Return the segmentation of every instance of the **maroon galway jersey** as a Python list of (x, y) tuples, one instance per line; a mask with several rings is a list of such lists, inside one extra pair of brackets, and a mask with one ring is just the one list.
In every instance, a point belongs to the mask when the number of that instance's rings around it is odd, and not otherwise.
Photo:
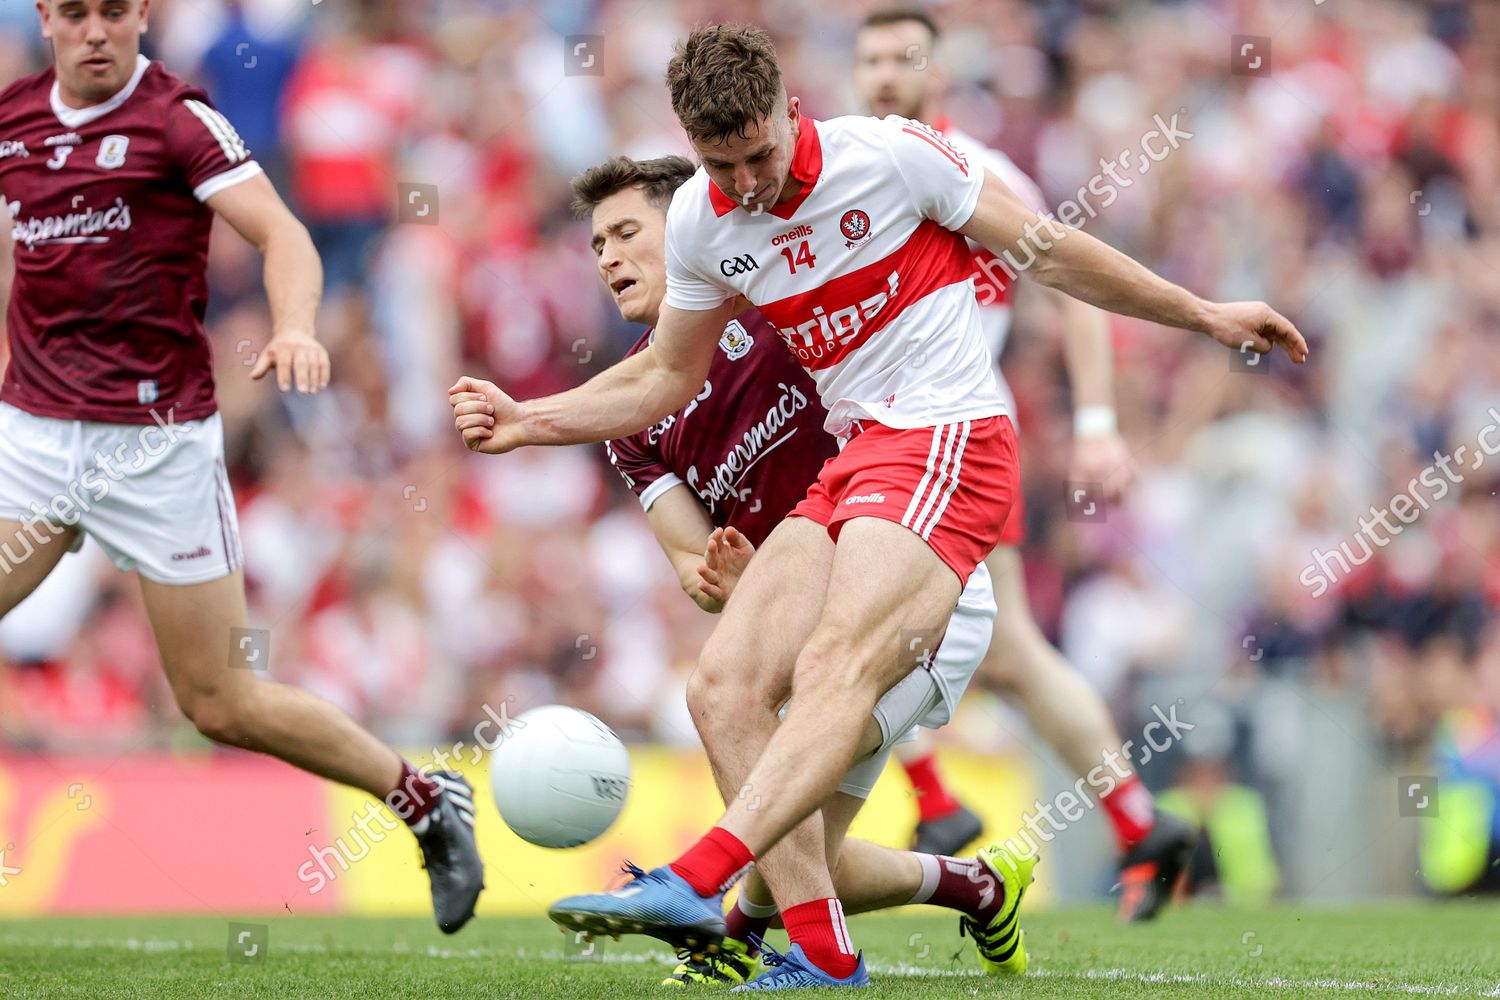
[(13, 220), (15, 279), (6, 317), (11, 356), (0, 399), (32, 414), (63, 419), (150, 424), (152, 408), (184, 421), (208, 416), (216, 410), (209, 345), (202, 324), (207, 298), (206, 265), (212, 216), (205, 199), (261, 172), (230, 123), (212, 107), (206, 95), (142, 56), (129, 83), (107, 103), (78, 111), (61, 104), (53, 68), (19, 80), (0, 93), (0, 192)]
[[(715, 526), (733, 525), (758, 547), (805, 495), (825, 461), (837, 454), (837, 441), (822, 429), (826, 414), (812, 381), (789, 353), (774, 328), (755, 310), (740, 313), (725, 329), (704, 386), (695, 399), (651, 428), (605, 445), (611, 461), (648, 511), (658, 497), (676, 485), (685, 484), (701, 501)], [(636, 354), (649, 343), (652, 331), (647, 331), (629, 353)]]

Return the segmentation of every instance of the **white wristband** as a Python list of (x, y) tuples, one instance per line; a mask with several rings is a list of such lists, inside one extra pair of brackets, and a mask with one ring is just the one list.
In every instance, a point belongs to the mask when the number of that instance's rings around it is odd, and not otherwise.
[(1076, 409), (1074, 415), (1074, 437), (1095, 437), (1114, 433), (1118, 430), (1116, 412), (1113, 407), (1102, 405), (1091, 405)]

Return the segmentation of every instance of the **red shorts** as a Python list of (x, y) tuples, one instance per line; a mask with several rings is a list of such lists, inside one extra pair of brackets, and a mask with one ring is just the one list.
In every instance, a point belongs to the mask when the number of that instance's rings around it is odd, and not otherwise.
[(923, 538), (963, 584), (1002, 539), (1003, 530), (1019, 495), (1016, 442), (1009, 417), (997, 416), (931, 427), (901, 430), (870, 422), (855, 430), (840, 453), (826, 462), (805, 498), (788, 515), (807, 517), (825, 526), (836, 542), (843, 522), (856, 517), (877, 517), (903, 525)]
[(1002, 530), (998, 546), (1019, 547), (1025, 542), (1026, 536), (1024, 498), (1024, 493), (1018, 489), (1015, 494), (1009, 515)]

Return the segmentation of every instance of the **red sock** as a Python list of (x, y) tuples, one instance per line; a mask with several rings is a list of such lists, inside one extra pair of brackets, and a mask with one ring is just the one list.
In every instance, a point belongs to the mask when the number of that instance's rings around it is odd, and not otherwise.
[(916, 795), (920, 821), (925, 822), (946, 817), (958, 811), (960, 804), (949, 792), (937, 770), (935, 753), (929, 753), (912, 762), (902, 762)]
[(957, 910), (986, 924), (1004, 905), (1004, 886), (977, 858), (961, 858), (919, 854), (915, 855), (922, 864), (923, 878), (921, 886), (908, 904), (929, 904)]
[(715, 827), (668, 867), (689, 883), (700, 896), (711, 897), (726, 891), (754, 860), (753, 854), (735, 835), (722, 828)]
[(784, 911), (782, 917), (792, 943), (800, 945), (805, 956), (822, 971), (836, 978), (846, 978), (854, 972), (858, 960), (853, 948), (840, 901), (835, 898), (824, 898), (794, 906)]
[(442, 791), (441, 786), (434, 780), (417, 770), (407, 761), (403, 759), (401, 776), (392, 792), (387, 795), (385, 801), (389, 808), (410, 826), (415, 826), (428, 815)]
[(735, 905), (726, 916), (726, 937), (746, 943), (750, 956), (758, 954), (760, 949), (750, 941), (752, 935), (762, 939), (778, 911), (775, 904), (758, 904), (748, 900), (742, 890), (738, 897)]
[(1154, 826), (1155, 816), (1154, 802), (1150, 792), (1134, 773), (1099, 799), (1114, 829), (1122, 854), (1128, 851), (1147, 836)]

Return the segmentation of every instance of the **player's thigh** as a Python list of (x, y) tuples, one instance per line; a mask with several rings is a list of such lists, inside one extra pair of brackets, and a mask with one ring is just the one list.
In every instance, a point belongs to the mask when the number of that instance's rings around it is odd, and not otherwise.
[(140, 577), (143, 598), (169, 682), (180, 705), (187, 709), (197, 698), (212, 697), (254, 680), (254, 672), (270, 654), (268, 637), (246, 630), (247, 612), (242, 571), (236, 571), (212, 581), (184, 585), (169, 584)]
[(7, 614), (43, 581), (65, 554), (82, 543), (77, 526), (81, 501), (86, 501), (86, 492), (78, 485), (78, 423), (35, 415), (0, 401), (0, 616)]
[(885, 518), (860, 516), (844, 521), (835, 551), (822, 611), (798, 665), (797, 684), (834, 680), (834, 689), (853, 684), (866, 691), (871, 683), (878, 698), (913, 670), (927, 650), (937, 647), (962, 590), (957, 576), (926, 542), (910, 530)]
[(50, 526), (34, 521), (25, 522), (0, 518), (0, 618), (4, 617), (35, 590), (79, 540), (77, 529), (60, 525)]
[(701, 654), (695, 676), (699, 682), (730, 684), (755, 690), (756, 696), (778, 706), (790, 692), (792, 671), (798, 654), (819, 619), (835, 548), (824, 526), (804, 517), (790, 517), (778, 525), (750, 561)]

